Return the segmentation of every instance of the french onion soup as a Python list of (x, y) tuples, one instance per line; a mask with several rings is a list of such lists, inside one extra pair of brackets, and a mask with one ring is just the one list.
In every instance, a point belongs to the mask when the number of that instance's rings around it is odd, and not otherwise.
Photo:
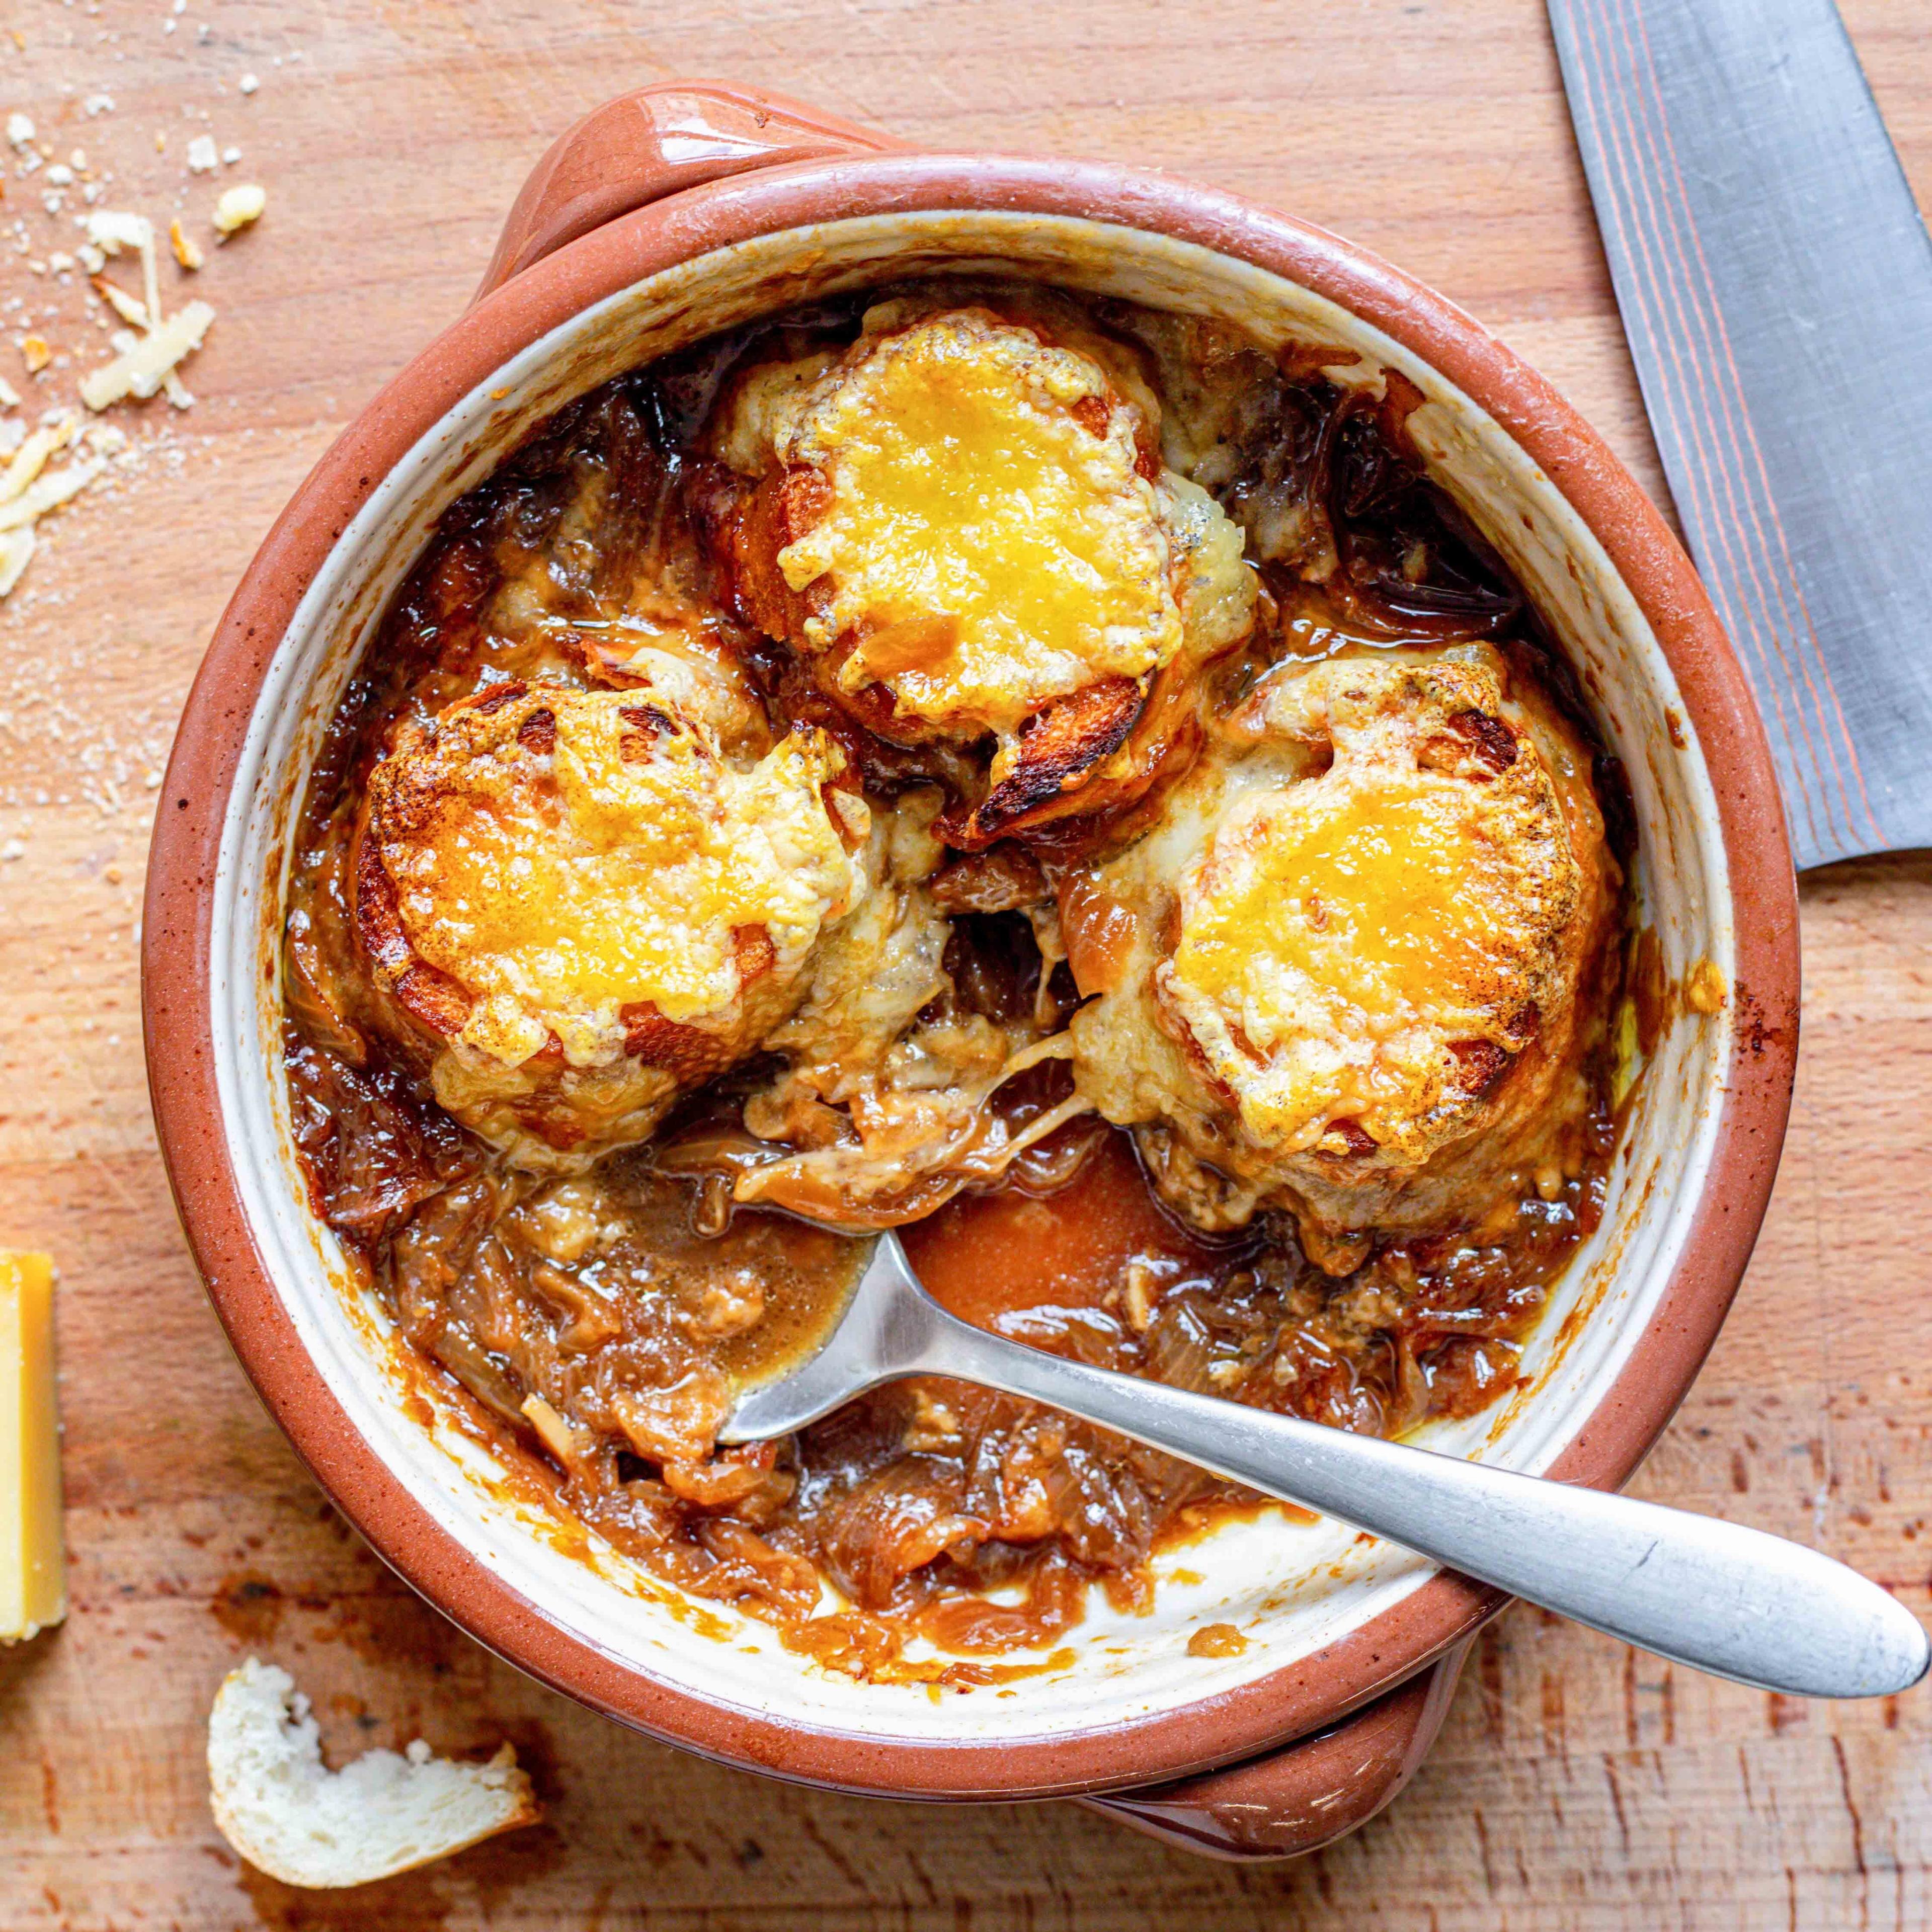
[(934, 1378), (891, 1385), (786, 1441), (719, 1449), (735, 1390), (799, 1359), (835, 1322), (878, 1229), (896, 1226), (930, 1288), (962, 1317), (1082, 1360), (1342, 1427), (1389, 1435), (1483, 1410), (1516, 1384), (1520, 1342), (1600, 1208), (1613, 1142), (1612, 1038), (1625, 951), (1628, 808), (1558, 649), (1497, 556), (1424, 470), (1405, 428), (1419, 394), (1318, 344), (1271, 352), (1223, 326), (1013, 283), (932, 283), (785, 314), (616, 379), (561, 412), (446, 514), (359, 665), (330, 727), (300, 815), (284, 932), (285, 1052), (296, 1136), (316, 1209), (392, 1310), (407, 1359), (575, 1520), (685, 1593), (736, 1606), (827, 1667), (872, 1679), (989, 1682), (1075, 1623), (1093, 1586), (1124, 1609), (1150, 1601), (1150, 1554), (1256, 1501), (1184, 1464), (1017, 1400)]

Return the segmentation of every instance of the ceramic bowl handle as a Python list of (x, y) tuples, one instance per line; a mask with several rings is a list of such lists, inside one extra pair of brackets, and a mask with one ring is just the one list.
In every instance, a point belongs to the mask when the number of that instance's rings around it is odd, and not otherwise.
[(1078, 1801), (1097, 1813), (1180, 1849), (1234, 1862), (1265, 1862), (1302, 1856), (1344, 1836), (1378, 1813), (1401, 1792), (1432, 1748), (1446, 1715), (1472, 1640), (1466, 1638), (1404, 1684), (1340, 1722), (1256, 1759), (1163, 1785), (1099, 1795)]
[(665, 82), (641, 88), (605, 103), (560, 136), (534, 168), (513, 206), (476, 299), (480, 301), (525, 268), (610, 220), (683, 190), (750, 170), (788, 163), (884, 151), (901, 146), (888, 137), (777, 95), (706, 82)]

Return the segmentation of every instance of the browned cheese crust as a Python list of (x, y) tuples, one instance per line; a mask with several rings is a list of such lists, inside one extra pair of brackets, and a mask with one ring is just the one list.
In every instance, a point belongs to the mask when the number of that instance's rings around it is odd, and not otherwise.
[(1096, 334), (1067, 304), (1007, 292), (998, 304), (947, 305), (939, 296), (882, 304), (867, 314), (860, 339), (842, 355), (762, 362), (740, 373), (716, 433), (719, 451), (740, 480), (719, 518), (718, 538), (745, 620), (792, 647), (817, 691), (869, 734), (901, 746), (989, 743), (992, 754), (943, 828), (948, 842), (969, 850), (1070, 819), (1118, 813), (1193, 752), (1195, 688), (1202, 666), (1247, 634), (1256, 594), (1234, 530), (1210, 498), (1160, 462), (1159, 406), (1126, 345)]

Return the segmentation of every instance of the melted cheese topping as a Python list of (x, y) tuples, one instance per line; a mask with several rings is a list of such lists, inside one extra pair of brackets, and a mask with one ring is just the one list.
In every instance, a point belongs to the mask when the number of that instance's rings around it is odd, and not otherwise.
[(1111, 676), (1138, 676), (1168, 662), (1183, 643), (1181, 616), (1171, 580), (1171, 546), (1156, 491), (1137, 471), (1132, 420), (1091, 359), (976, 311), (959, 310), (868, 341), (798, 398), (779, 434), (782, 460), (816, 468), (830, 484), (830, 502), (814, 526), (779, 554), (778, 565), (794, 590), (826, 579), (831, 600), (806, 626), (807, 646), (822, 649), (850, 634), (859, 646), (840, 674), (849, 688), (877, 680), (890, 688), (902, 710), (934, 722), (1009, 732), (1050, 700)]
[(1453, 782), (1424, 778), (1388, 785), (1373, 796), (1358, 788), (1264, 800), (1223, 841), (1221, 889), (1198, 895), (1174, 962), (1178, 978), (1258, 1022), (1258, 1045), (1278, 1041), (1288, 1029), (1279, 996), (1289, 980), (1340, 1000), (1373, 1030), (1384, 1030), (1416, 1011), (1476, 1009), (1507, 974), (1508, 920), (1499, 914), (1511, 887), (1508, 857), (1482, 838)]
[[(761, 927), (776, 950), (775, 970), (794, 969), (825, 925), (848, 908), (859, 881), (820, 789), (842, 766), (842, 756), (822, 731), (796, 731), (749, 770), (734, 767), (688, 723), (634, 694), (539, 688), (491, 712), (459, 708), (388, 788), (404, 789), (412, 809), (386, 812), (375, 828), (405, 931), (419, 956), (458, 981), (476, 1000), (460, 1039), (500, 1061), (515, 1065), (540, 1050), (554, 1033), (572, 1065), (598, 1064), (622, 1050), (622, 1009), (646, 1001), (672, 1021), (715, 1024), (728, 1017), (742, 991), (737, 933)], [(521, 728), (539, 712), (554, 717), (554, 746)]]
[(1334, 761), (1326, 772), (1238, 797), (1178, 886), (1179, 934), (1172, 958), (1155, 972), (1160, 998), (1184, 1024), (1254, 1139), (1278, 1152), (1351, 1150), (1346, 1134), (1328, 1147), (1334, 1123), (1351, 1121), (1396, 1156), (1421, 1157), (1451, 1114), (1469, 1102), (1458, 1051), (1478, 1042), (1512, 1052), (1524, 1042), (1525, 1016), (1542, 996), (1578, 892), (1576, 868), (1542, 757), (1527, 736), (1506, 735), (1487, 748), (1456, 735), (1448, 721), (1500, 710), (1500, 692), (1486, 671), (1352, 664), (1325, 665), (1292, 680), (1292, 707), (1274, 693), (1258, 709), (1261, 729), (1318, 730), (1331, 738)]

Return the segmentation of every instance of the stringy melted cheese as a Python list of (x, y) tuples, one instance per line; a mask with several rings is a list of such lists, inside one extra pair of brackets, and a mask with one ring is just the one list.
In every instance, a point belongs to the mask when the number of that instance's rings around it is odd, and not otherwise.
[[(1138, 676), (1168, 662), (1183, 643), (1182, 617), (1170, 579), (1171, 547), (1155, 490), (1137, 471), (1132, 420), (1091, 359), (970, 310), (944, 314), (869, 344), (801, 395), (779, 453), (818, 470), (832, 486), (830, 504), (814, 526), (779, 554), (778, 564), (794, 590), (826, 578), (831, 602), (806, 624), (807, 645), (822, 649), (848, 634), (860, 640), (841, 676), (852, 688), (875, 677), (890, 687), (902, 710), (931, 721), (1009, 731), (1049, 700), (1111, 676)], [(1083, 401), (1106, 411), (1099, 435), (1072, 414)], [(876, 664), (867, 663), (867, 637), (878, 637)]]
[[(796, 966), (826, 925), (848, 908), (858, 883), (852, 862), (820, 793), (843, 758), (823, 731), (796, 731), (748, 770), (734, 767), (688, 724), (628, 693), (544, 688), (489, 713), (466, 710), (446, 717), (406, 782), (430, 809), (412, 814), (413, 836), (385, 838), (380, 856), (397, 889), (401, 922), (418, 954), (469, 990), (476, 1002), (460, 1038), (506, 1064), (520, 1064), (555, 1034), (572, 1065), (593, 1065), (622, 1050), (624, 1007), (646, 1001), (674, 1022), (705, 1022), (728, 1014), (741, 992), (736, 931), (761, 926), (771, 940), (780, 973)], [(518, 727), (538, 710), (555, 716), (554, 751), (535, 750), (518, 738)]]

